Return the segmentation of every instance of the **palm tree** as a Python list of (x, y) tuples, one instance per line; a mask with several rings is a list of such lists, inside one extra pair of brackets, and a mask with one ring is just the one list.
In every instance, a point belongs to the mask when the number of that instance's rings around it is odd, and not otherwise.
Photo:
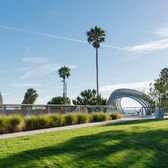
[(24, 99), (22, 102), (22, 104), (34, 104), (35, 101), (38, 97), (37, 91), (32, 88), (31, 88), (27, 89), (27, 90), (25, 94)]
[(99, 86), (98, 71), (98, 48), (100, 47), (100, 43), (104, 42), (105, 41), (105, 37), (106, 35), (104, 30), (97, 26), (94, 26), (96, 27), (89, 29), (91, 30), (87, 32), (87, 39), (90, 45), (91, 43), (92, 45), (96, 50), (96, 76), (97, 92), (97, 97), (99, 94)]
[(63, 85), (63, 90), (64, 104), (66, 104), (67, 90), (66, 77), (67, 79), (70, 75), (70, 73), (71, 69), (68, 67), (65, 66), (61, 67), (58, 71), (58, 73), (61, 79), (62, 77), (63, 81), (62, 79)]

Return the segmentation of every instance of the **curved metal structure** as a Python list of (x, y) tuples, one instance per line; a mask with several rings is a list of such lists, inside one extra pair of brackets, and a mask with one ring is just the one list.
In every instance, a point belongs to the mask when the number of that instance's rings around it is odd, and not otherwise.
[(148, 110), (150, 106), (148, 102), (144, 99), (144, 95), (145, 95), (144, 93), (136, 90), (130, 89), (118, 89), (114, 91), (113, 91), (110, 96), (107, 102), (108, 105), (111, 105), (119, 111), (123, 113), (124, 113), (124, 111), (121, 106), (121, 100), (123, 97), (127, 97), (132, 99), (136, 101), (140, 104), (142, 105), (142, 106), (145, 110), (146, 111)]
[(4, 104), (3, 103), (3, 100), (1, 92), (0, 93), (0, 105)]

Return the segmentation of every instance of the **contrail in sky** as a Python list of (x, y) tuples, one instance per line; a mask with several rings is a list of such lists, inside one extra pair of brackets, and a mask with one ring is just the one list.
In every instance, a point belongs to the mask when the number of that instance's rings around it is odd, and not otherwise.
[[(4, 26), (5, 25), (0, 25), (0, 29), (2, 29), (10, 31), (25, 32), (23, 33), (33, 34), (37, 36), (47, 37), (50, 38), (54, 38), (64, 40), (76, 42), (81, 43), (88, 44), (88, 42), (86, 41), (81, 40), (72, 38), (65, 37), (52, 34), (42, 33), (32, 31), (24, 29), (14, 27)], [(120, 47), (112, 45), (103, 44), (100, 46), (105, 47), (112, 48), (121, 50), (130, 51), (132, 51), (128, 48)]]

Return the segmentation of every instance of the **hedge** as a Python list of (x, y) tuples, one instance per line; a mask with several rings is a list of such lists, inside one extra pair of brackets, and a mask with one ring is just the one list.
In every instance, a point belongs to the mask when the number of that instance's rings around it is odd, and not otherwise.
[(91, 122), (98, 122), (113, 119), (117, 119), (121, 118), (121, 114), (117, 112), (111, 113), (111, 114), (100, 112), (95, 112), (90, 114), (86, 113), (68, 113), (63, 115), (55, 113), (51, 114), (32, 115), (26, 116), (18, 115), (20, 114), (14, 115), (0, 115), (0, 134), (15, 132), (32, 130), (39, 129), (55, 127), (70, 125), (77, 124), (81, 124)]

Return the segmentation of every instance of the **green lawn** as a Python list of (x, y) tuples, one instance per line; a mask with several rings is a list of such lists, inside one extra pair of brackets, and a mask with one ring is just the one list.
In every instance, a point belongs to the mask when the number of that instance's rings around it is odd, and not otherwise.
[(114, 124), (103, 126), (97, 126), (64, 131), (54, 132), (30, 136), (0, 140), (0, 168), (17, 168), (24, 167), (37, 168), (35, 167), (44, 168), (79, 168), (88, 168), (92, 167), (97, 168), (137, 168), (168, 168), (168, 119), (164, 120), (150, 120), (134, 121), (118, 124)]

